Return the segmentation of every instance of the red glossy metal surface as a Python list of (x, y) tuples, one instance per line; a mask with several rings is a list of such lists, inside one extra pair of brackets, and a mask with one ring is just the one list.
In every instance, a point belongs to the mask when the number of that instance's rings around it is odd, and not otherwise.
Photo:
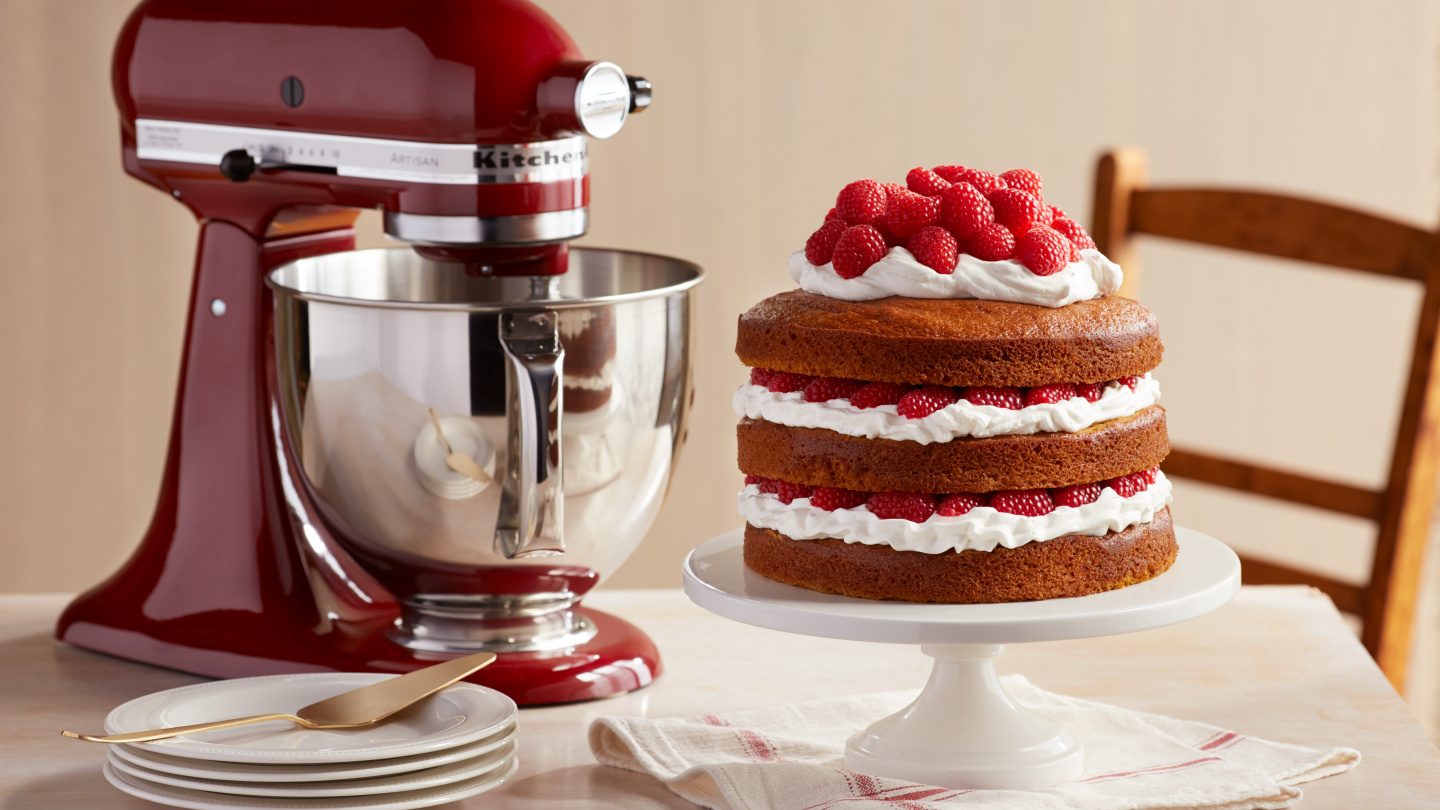
[[(588, 181), (470, 185), (412, 184), (292, 171), (267, 172), (265, 176), (237, 185), (195, 165), (154, 163), (143, 168), (135, 158), (135, 119), (144, 118), (439, 143), (509, 144), (559, 138), (555, 116), (543, 114), (536, 103), (537, 88), (552, 76), (572, 72), (580, 54), (566, 33), (545, 12), (521, 0), (150, 0), (139, 5), (121, 31), (113, 60), (113, 86), (122, 121), (122, 143), (127, 171), (159, 188), (178, 193), (197, 215), (228, 219), (258, 236), (276, 212), (289, 205), (376, 207), (409, 214), (493, 217), (576, 209), (588, 205)], [(290, 76), (304, 85), (304, 101), (292, 108), (282, 100), (281, 85)]]
[[(441, 142), (519, 142), (550, 137), (535, 105), (536, 86), (579, 56), (569, 38), (549, 17), (521, 0), (146, 0), (121, 32), (114, 63), (115, 92), (122, 119), (122, 157), (127, 173), (175, 195), (202, 221), (202, 229), (170, 444), (154, 518), (138, 549), (115, 575), (76, 599), (60, 617), (56, 636), (80, 647), (218, 678), (322, 670), (404, 672), (440, 659), (395, 645), (386, 636), (399, 610), (383, 584), (454, 586), (465, 592), (589, 591), (595, 572), (573, 566), (479, 569), (357, 560), (341, 544), (302, 481), (279, 422), (266, 270), (286, 260), (354, 248), (344, 207), (457, 216), (500, 216), (583, 207), (588, 201), (588, 181), (503, 185), (415, 185), (295, 171), (264, 172), (244, 183), (231, 183), (214, 167), (140, 160), (135, 153), (135, 117)], [(599, 630), (589, 643), (554, 654), (508, 654), (475, 677), (527, 705), (599, 698), (647, 685), (661, 670), (655, 646), (639, 629), (613, 616), (581, 608)], [(564, 261), (564, 245), (519, 249), (507, 259), (531, 272), (553, 272)], [(292, 74), (305, 82), (305, 101), (296, 108), (281, 103), (280, 82)], [(216, 299), (224, 301), (224, 316), (211, 314)]]
[[(150, 118), (424, 141), (465, 143), (534, 141), (554, 135), (543, 128), (535, 94), (542, 82), (581, 56), (573, 41), (550, 16), (523, 0), (147, 0), (130, 16), (121, 32), (114, 57), (113, 80), (123, 119)], [(304, 85), (304, 101), (295, 108), (281, 103), (281, 83), (291, 75)]]

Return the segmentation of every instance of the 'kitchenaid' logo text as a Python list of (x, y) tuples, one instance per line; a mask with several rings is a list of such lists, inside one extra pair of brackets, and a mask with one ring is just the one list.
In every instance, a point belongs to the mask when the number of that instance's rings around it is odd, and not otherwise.
[(474, 163), (476, 169), (483, 170), (524, 169), (556, 166), (577, 165), (583, 163), (586, 154), (583, 146), (557, 152), (547, 147), (537, 152), (529, 150), (522, 152), (504, 148), (479, 149), (475, 152)]

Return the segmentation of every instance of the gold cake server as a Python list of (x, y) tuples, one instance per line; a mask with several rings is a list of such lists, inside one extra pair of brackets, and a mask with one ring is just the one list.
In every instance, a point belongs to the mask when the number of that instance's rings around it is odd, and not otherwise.
[(62, 736), (100, 743), (137, 743), (163, 739), (186, 734), (277, 720), (286, 720), (308, 729), (333, 729), (362, 727), (374, 724), (459, 681), (493, 662), (497, 655), (485, 652), (455, 659), (339, 694), (296, 710), (294, 714), (282, 713), (263, 714), (168, 728), (111, 735), (85, 735), (66, 730)]
[(429, 408), (428, 413), (433, 424), (436, 435), (446, 454), (445, 463), (453, 471), (466, 476), (478, 482), (487, 483), (491, 480), (491, 476), (484, 471), (470, 456), (455, 452), (453, 448), (445, 436), (438, 416), (434, 408)]

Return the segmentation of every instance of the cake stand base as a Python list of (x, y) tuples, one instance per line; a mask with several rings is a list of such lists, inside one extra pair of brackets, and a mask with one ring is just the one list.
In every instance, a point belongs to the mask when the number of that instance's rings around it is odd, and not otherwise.
[(846, 768), (864, 773), (950, 788), (1040, 789), (1079, 778), (1083, 765), (1082, 746), (1070, 733), (1014, 703), (1004, 691), (992, 662), (1004, 649), (1001, 645), (935, 645), (922, 645), (922, 652), (936, 660), (929, 681), (915, 701), (899, 712), (879, 720), (850, 738), (845, 751)]
[(1239, 559), (1222, 542), (1188, 529), (1178, 528), (1179, 555), (1169, 571), (1149, 581), (1093, 596), (1007, 604), (949, 605), (861, 600), (809, 591), (766, 579), (744, 567), (741, 532), (722, 534), (692, 551), (684, 565), (684, 591), (699, 606), (737, 621), (787, 632), (849, 640), (916, 644), (935, 661), (928, 683), (912, 704), (854, 734), (845, 745), (845, 766), (857, 772), (955, 789), (1040, 789), (1080, 778), (1083, 767), (1083, 746), (1070, 732), (1014, 703), (1003, 689), (993, 665), (1006, 643), (1071, 639), (1139, 631), (1194, 618), (1224, 605), (1240, 587)]

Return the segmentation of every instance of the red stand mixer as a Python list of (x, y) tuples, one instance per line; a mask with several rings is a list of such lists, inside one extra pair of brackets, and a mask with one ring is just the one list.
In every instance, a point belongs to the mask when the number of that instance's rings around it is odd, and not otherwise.
[[(502, 656), (475, 679), (529, 705), (588, 699), (644, 687), (661, 671), (658, 653), (642, 631), (616, 617), (578, 605), (581, 597), (630, 553), (652, 523), (682, 439), (690, 398), (690, 297), (700, 269), (664, 256), (568, 247), (588, 223), (587, 137), (607, 138), (650, 102), (649, 84), (606, 62), (585, 61), (557, 23), (523, 0), (147, 0), (128, 18), (113, 61), (125, 170), (191, 208), (202, 227), (170, 447), (153, 522), (134, 556), (113, 577), (76, 599), (59, 619), (58, 638), (81, 647), (204, 675), (229, 677), (322, 670), (403, 672), (460, 653), (492, 649)], [(386, 233), (411, 247), (354, 251), (353, 223), (359, 209), (382, 209)]]

